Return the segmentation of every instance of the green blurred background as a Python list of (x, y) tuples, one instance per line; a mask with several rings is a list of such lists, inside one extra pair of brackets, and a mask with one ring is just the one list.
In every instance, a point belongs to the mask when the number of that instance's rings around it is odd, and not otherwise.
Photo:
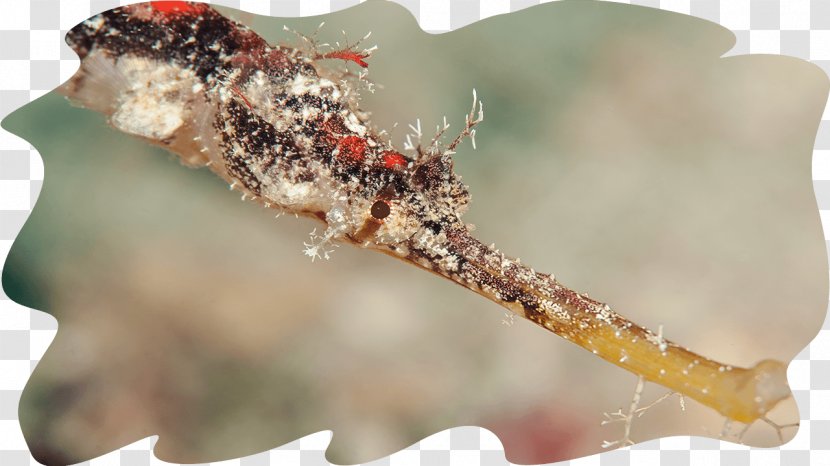
[[(36, 208), (11, 250), (2, 281), (7, 294), (19, 303), (51, 313), (60, 321), (59, 334), (32, 377), (21, 402), (21, 424), (35, 454), (70, 462), (88, 459), (155, 433), (161, 436), (155, 453), (169, 462), (202, 462), (252, 454), (319, 430), (335, 430), (328, 458), (337, 463), (363, 462), (392, 453), (444, 428), (477, 424), (498, 433), (513, 463), (546, 463), (601, 451), (600, 442), (621, 437), (620, 426), (599, 427), (603, 412), (627, 407), (637, 378), (520, 319), (507, 327), (502, 308), (468, 291), (388, 257), (349, 247), (339, 247), (331, 261), (311, 263), (301, 252), (314, 221), (282, 216), (240, 198), (209, 171), (183, 168), (172, 155), (110, 129), (101, 115), (73, 107), (52, 93), (9, 116), (3, 127), (32, 142), (45, 160), (45, 183)], [(419, 117), (427, 130), (447, 115), (451, 133), (460, 129), (475, 87), (486, 108), (475, 151), (465, 142), (456, 157), (456, 169), (469, 185), (474, 199), (466, 220), (477, 225), (477, 237), (615, 308), (634, 321), (655, 329), (662, 323), (668, 338), (721, 362), (747, 367), (766, 357), (789, 361), (816, 334), (828, 303), (825, 247), (810, 180), (810, 154), (828, 88), (827, 77), (812, 65), (794, 59), (768, 56), (719, 58), (734, 43), (730, 32), (709, 22), (656, 10), (606, 3), (562, 1), (492, 18), (444, 35), (424, 34), (406, 9), (377, 1), (320, 18), (277, 19), (221, 10), (250, 25), (272, 43), (298, 42), (282, 25), (311, 34), (323, 18), (322, 43), (373, 34), (365, 45), (379, 44), (368, 69), (379, 89), (362, 100), (376, 127), (389, 129), (400, 148), (407, 124)], [(717, 435), (724, 419), (692, 402), (683, 413), (674, 400), (657, 406), (634, 424), (635, 441), (676, 434)], [(744, 441), (760, 446), (778, 443), (774, 431), (762, 425), (751, 428)], [(798, 418), (795, 405), (789, 402), (772, 416), (785, 424)], [(644, 400), (654, 399), (665, 390), (649, 385)]]

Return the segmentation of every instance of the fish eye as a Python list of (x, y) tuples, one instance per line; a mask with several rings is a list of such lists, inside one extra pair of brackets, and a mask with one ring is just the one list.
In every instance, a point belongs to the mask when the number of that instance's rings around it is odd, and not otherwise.
[(382, 200), (376, 200), (371, 207), (370, 212), (373, 218), (380, 220), (384, 219), (389, 215), (391, 211), (390, 207), (388, 203)]

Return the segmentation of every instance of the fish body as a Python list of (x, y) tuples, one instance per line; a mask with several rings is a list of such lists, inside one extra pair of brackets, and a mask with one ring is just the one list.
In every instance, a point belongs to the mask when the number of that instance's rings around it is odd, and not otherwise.
[(484, 113), (475, 98), (460, 135), (447, 145), (439, 141), (447, 124), (427, 146), (412, 147), (408, 157), (394, 148), (369, 121), (370, 115), (357, 106), (358, 82), (341, 77), (325, 63), (336, 58), (364, 67), (370, 51), (305, 49), (270, 45), (245, 26), (223, 16), (206, 4), (183, 2), (152, 2), (117, 8), (95, 16), (69, 31), (67, 41), (81, 58), (80, 71), (59, 89), (75, 103), (105, 114), (113, 127), (168, 149), (189, 166), (207, 166), (246, 197), (286, 212), (311, 216), (325, 223), (325, 231), (304, 246), (307, 256), (329, 258), (328, 244), (339, 241), (383, 252), (454, 281), (619, 366), (705, 404), (730, 419), (748, 423), (759, 419), (790, 394), (783, 362), (766, 360), (749, 369), (728, 366), (700, 356), (624, 318), (608, 305), (564, 287), (552, 275), (540, 273), (476, 239), (462, 219), (470, 200), (468, 189), (453, 169), (452, 156), (458, 143), (472, 136)]

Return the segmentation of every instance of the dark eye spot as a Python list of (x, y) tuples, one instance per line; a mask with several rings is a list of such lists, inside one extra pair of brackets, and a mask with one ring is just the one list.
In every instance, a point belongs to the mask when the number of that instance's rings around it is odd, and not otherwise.
[(386, 218), (390, 213), (390, 209), (389, 204), (383, 201), (379, 200), (373, 203), (370, 210), (371, 215), (376, 219), (380, 220)]

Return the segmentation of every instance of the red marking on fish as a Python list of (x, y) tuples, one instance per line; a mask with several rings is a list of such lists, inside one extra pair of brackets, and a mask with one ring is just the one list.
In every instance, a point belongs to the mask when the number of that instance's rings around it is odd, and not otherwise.
[(330, 52), (323, 55), (322, 58), (327, 58), (340, 59), (353, 62), (364, 68), (368, 68), (368, 63), (363, 60), (368, 58), (370, 54), (363, 52), (357, 52), (350, 50), (340, 50), (338, 51)]
[(360, 162), (364, 160), (367, 145), (366, 140), (358, 136), (346, 136), (338, 141), (337, 146), (338, 153), (337, 158), (351, 162)]

